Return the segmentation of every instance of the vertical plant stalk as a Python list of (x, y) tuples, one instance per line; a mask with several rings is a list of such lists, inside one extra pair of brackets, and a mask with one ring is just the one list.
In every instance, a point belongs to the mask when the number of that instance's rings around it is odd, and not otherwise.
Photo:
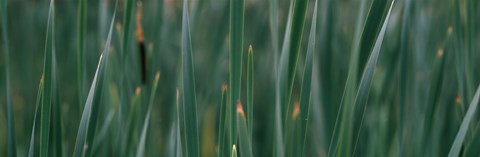
[(34, 157), (34, 151), (35, 131), (37, 118), (38, 108), (40, 105), (42, 99), (44, 84), (44, 82), (43, 73), (42, 76), (40, 80), (38, 89), (37, 94), (36, 102), (35, 113), (33, 122), (32, 131), (30, 139), (28, 155), (28, 157)]
[(248, 131), (249, 131), (247, 127), (247, 122), (244, 111), (242, 105), (240, 101), (237, 101), (236, 114), (238, 122), (239, 139), (240, 153), (243, 157), (253, 157), (252, 149), (251, 136)]
[(237, 152), (236, 147), (234, 144), (232, 147), (232, 152), (231, 150), (232, 154), (231, 152), (231, 157), (237, 157)]
[(409, 73), (408, 72), (408, 57), (409, 53), (408, 49), (409, 45), (409, 33), (408, 29), (410, 22), (410, 8), (411, 0), (405, 0), (404, 2), (403, 15), (401, 31), (401, 35), (400, 60), (400, 69), (399, 92), (399, 102), (398, 106), (399, 112), (399, 120), (398, 124), (399, 132), (399, 148), (398, 155), (403, 157), (405, 153), (404, 148), (404, 126), (405, 112), (405, 108), (407, 108), (407, 81)]
[(180, 119), (181, 112), (180, 105), (180, 100), (179, 91), (177, 87), (176, 92), (176, 115), (175, 119), (176, 123), (175, 127), (176, 131), (176, 136), (177, 134), (175, 141), (176, 139), (176, 148), (175, 153), (176, 151), (176, 157), (183, 157), (182, 144), (182, 138), (181, 140), (182, 133), (180, 125), (181, 120)]
[[(379, 4), (379, 0), (375, 0), (370, 9), (369, 15), (365, 24), (360, 42), (360, 47), (371, 47), (369, 56), (362, 73), (357, 72), (358, 69), (357, 64), (361, 59), (362, 49), (357, 52), (351, 52), (353, 53), (350, 59), (349, 71), (345, 88), (336, 122), (332, 139), (329, 147), (328, 156), (330, 156), (332, 152), (334, 156), (347, 156), (354, 155), (355, 153), (356, 146), (362, 125), (370, 88), (372, 83), (373, 74), (382, 44), (389, 18), (391, 9), (393, 7), (394, 1), (391, 2), (387, 15), (382, 15), (385, 12), (381, 11), (382, 14), (377, 14), (379, 10), (388, 8)], [(336, 128), (339, 120), (340, 130), (336, 133)], [(379, 32), (373, 35), (367, 32)], [(361, 74), (361, 77), (357, 79), (357, 74)], [(355, 144), (352, 153), (352, 143)], [(376, 42), (368, 42), (373, 39)], [(359, 81), (359, 85), (357, 87), (357, 80)], [(383, 17), (386, 17), (384, 21), (382, 21)], [(382, 28), (379, 30), (374, 30), (378, 28)]]
[(84, 90), (85, 84), (85, 69), (84, 71), (85, 65), (85, 37), (87, 18), (87, 0), (79, 0), (78, 19), (78, 35), (77, 56), (77, 85), (78, 91), (79, 107), (84, 104), (85, 94), (85, 88)]
[(184, 0), (183, 3), (182, 41), (181, 45), (182, 59), (182, 86), (184, 125), (186, 135), (185, 136), (186, 156), (199, 156), (199, 142), (198, 129), (197, 106), (195, 92), (195, 79), (193, 59), (191, 43), (191, 39), (189, 22), (188, 9), (188, 0)]
[(292, 18), (291, 31), (290, 30), (288, 53), (288, 57), (287, 86), (287, 91), (288, 95), (284, 99), (287, 101), (284, 101), (284, 106), (288, 109), (284, 111), (285, 115), (285, 122), (289, 117), (287, 113), (292, 113), (291, 102), (291, 96), (293, 92), (294, 81), (295, 77), (298, 60), (300, 53), (299, 53), (302, 41), (302, 38), (307, 10), (308, 0), (295, 0)]
[(73, 156), (78, 157), (91, 155), (92, 146), (95, 133), (97, 120), (98, 112), (103, 91), (103, 85), (106, 79), (105, 78), (109, 54), (114, 21), (115, 21), (116, 6), (115, 4), (115, 9), (110, 26), (109, 33), (105, 45), (105, 47), (100, 57), (98, 65), (85, 103), (78, 131), (75, 144), (74, 152)]
[(7, 156), (9, 157), (13, 157), (17, 156), (16, 147), (14, 118), (11, 91), (11, 87), (10, 76), (11, 78), (10, 69), (10, 57), (8, 37), (7, 33), (8, 29), (8, 25), (7, 24), (8, 20), (7, 13), (7, 0), (1, 0), (0, 4), (1, 14), (2, 25), (1, 26), (2, 38), (5, 56), (5, 84), (6, 101), (7, 123)]
[(230, 109), (230, 119), (229, 144), (227, 145), (232, 145), (236, 144), (237, 134), (236, 121), (236, 106), (236, 101), (240, 99), (242, 70), (243, 48), (244, 19), (244, 0), (230, 0), (230, 43), (229, 66), (229, 84), (231, 88), (229, 88), (230, 102), (229, 101)]
[(54, 0), (51, 0), (50, 3), (48, 18), (45, 48), (44, 69), (44, 88), (41, 108), (40, 131), (40, 157), (48, 157), (50, 128), (52, 97), (52, 66), (53, 62), (52, 60), (54, 56), (52, 54), (53, 49), (54, 25)]
[(222, 89), (222, 96), (220, 104), (220, 115), (218, 133), (218, 143), (217, 141), (218, 149), (218, 155), (219, 157), (224, 156), (225, 152), (225, 143), (226, 129), (225, 124), (228, 122), (226, 114), (229, 110), (227, 110), (227, 106), (228, 100), (227, 102), (228, 92), (228, 86), (227, 84), (223, 84)]
[(286, 88), (287, 85), (286, 80), (287, 82), (288, 54), (289, 44), (291, 31), (293, 8), (294, 1), (290, 1), (289, 10), (286, 25), (284, 38), (278, 67), (275, 82), (275, 104), (274, 127), (273, 131), (274, 133), (273, 142), (273, 146), (274, 156), (280, 157), (284, 157), (285, 153), (283, 149), (284, 147), (283, 130), (286, 122), (282, 120), (285, 110), (285, 99), (287, 91)]
[(253, 50), (251, 45), (249, 45), (248, 53), (247, 66), (247, 116), (247, 121), (250, 137), (252, 140), (253, 138), (253, 95), (254, 95), (253, 91), (254, 73), (254, 69)]
[(137, 149), (136, 157), (141, 157), (145, 156), (145, 152), (146, 138), (151, 115), (153, 103), (154, 102), (155, 94), (157, 89), (158, 83), (160, 77), (160, 73), (158, 71), (155, 76), (149, 102), (148, 105), (147, 114), (146, 114), (142, 130), (140, 140)]
[(299, 105), (300, 105), (300, 133), (301, 142), (299, 148), (300, 154), (295, 154), (301, 157), (305, 156), (304, 155), (304, 151), (307, 139), (307, 133), (308, 119), (310, 107), (311, 93), (312, 76), (313, 68), (313, 61), (315, 49), (316, 40), (317, 16), (318, 4), (318, 0), (315, 0), (314, 10), (312, 20), (311, 28), (310, 32), (308, 45), (307, 52), (305, 59), (304, 74), (302, 82), (300, 97), (300, 101)]

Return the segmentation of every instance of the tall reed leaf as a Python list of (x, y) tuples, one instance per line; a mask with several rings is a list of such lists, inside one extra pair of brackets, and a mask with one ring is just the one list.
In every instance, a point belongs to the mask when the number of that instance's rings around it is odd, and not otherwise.
[(85, 65), (85, 37), (87, 18), (87, 0), (79, 0), (78, 11), (78, 30), (77, 61), (77, 79), (79, 106), (84, 103), (84, 97), (85, 77), (85, 73), (84, 69)]
[(11, 86), (10, 79), (11, 75), (10, 70), (10, 54), (7, 27), (8, 18), (7, 17), (7, 0), (2, 0), (0, 1), (1, 17), (0, 16), (2, 25), (1, 26), (2, 40), (5, 56), (5, 82), (6, 103), (7, 121), (7, 156), (9, 157), (13, 157), (17, 155), (15, 137), (15, 125), (13, 118), (14, 118), (13, 113), (12, 99), (11, 90)]
[(236, 147), (234, 144), (232, 147), (232, 152), (231, 150), (232, 154), (231, 152), (231, 157), (237, 157), (237, 152)]
[(195, 92), (195, 79), (193, 59), (191, 44), (191, 38), (189, 24), (188, 7), (188, 0), (183, 0), (182, 33), (182, 40), (181, 44), (182, 60), (182, 82), (183, 110), (184, 120), (185, 136), (186, 156), (199, 156), (199, 138), (198, 134), (197, 111), (197, 106)]
[(289, 41), (290, 41), (289, 37), (291, 33), (292, 17), (293, 9), (293, 2), (295, 1), (290, 1), (289, 10), (285, 31), (285, 33), (278, 67), (276, 67), (277, 74), (277, 78), (275, 80), (275, 104), (274, 131), (273, 144), (274, 148), (274, 155), (280, 157), (284, 157), (284, 153), (283, 146), (284, 148), (283, 130), (284, 122), (282, 118), (286, 109), (284, 103), (284, 97), (286, 96), (287, 76), (287, 66), (288, 59), (287, 52), (289, 45)]
[(33, 122), (32, 131), (30, 139), (28, 155), (28, 157), (33, 157), (34, 155), (34, 150), (35, 130), (37, 117), (38, 109), (39, 105), (40, 105), (43, 93), (44, 84), (43, 75), (42, 76), (41, 80), (40, 78), (39, 86), (37, 94), (36, 102), (35, 113)]
[(253, 157), (252, 149), (251, 136), (248, 131), (247, 125), (247, 121), (243, 109), (242, 105), (240, 101), (238, 101), (237, 103), (236, 112), (237, 110), (236, 114), (238, 122), (239, 139), (240, 153), (242, 157)]
[[(305, 21), (308, 3), (308, 0), (295, 0), (293, 12), (292, 17), (290, 35), (287, 58), (288, 58), (287, 85), (287, 91), (288, 95), (285, 97), (286, 101), (284, 103), (285, 106), (288, 106), (286, 112), (287, 113), (292, 113), (291, 102), (291, 97), (293, 90), (294, 81), (295, 77), (297, 64), (300, 53), (299, 54), (301, 44)], [(289, 114), (285, 114), (285, 118), (287, 118)]]
[(374, 47), (368, 60), (363, 71), (362, 75), (355, 100), (355, 119), (361, 122), (355, 121), (354, 133), (357, 132), (357, 136), (355, 136), (355, 149), (357, 144), (361, 128), (363, 123), (364, 115), (368, 99), (369, 91), (372, 85), (373, 75), (378, 58), (382, 45), (386, 30), (389, 20), (390, 16), (395, 0), (393, 0), (390, 5), (389, 9), (380, 31), (375, 41)]
[(219, 149), (218, 156), (224, 156), (225, 152), (225, 142), (226, 130), (225, 125), (228, 121), (226, 117), (226, 111), (228, 111), (226, 107), (227, 103), (228, 103), (227, 99), (228, 95), (227, 91), (228, 89), (228, 85), (226, 84), (225, 83), (222, 87), (222, 96), (220, 104), (220, 115), (218, 133), (218, 143), (217, 141), (218, 149)]
[(87, 150), (93, 148), (92, 145), (93, 141), (87, 141), (87, 137), (91, 137), (93, 140), (93, 136), (95, 132), (96, 122), (96, 114), (98, 114), (98, 108), (100, 104), (100, 101), (103, 90), (103, 84), (105, 80), (105, 76), (110, 48), (112, 33), (116, 10), (115, 9), (112, 19), (110, 27), (108, 36), (106, 42), (105, 47), (101, 56), (100, 57), (98, 65), (86, 100), (80, 123), (76, 139), (74, 152), (73, 156), (77, 157), (86, 156), (90, 156), (90, 154), (84, 154), (84, 147), (86, 146)]
[(54, 57), (52, 53), (53, 49), (54, 25), (54, 0), (51, 0), (50, 3), (48, 18), (47, 27), (47, 32), (45, 44), (44, 72), (44, 88), (42, 100), (41, 110), (40, 129), (40, 157), (47, 157), (49, 148), (50, 122), (52, 98), (52, 75), (53, 63), (52, 59)]
[(158, 71), (155, 76), (149, 102), (148, 107), (143, 126), (139, 143), (137, 149), (136, 157), (143, 157), (145, 153), (145, 147), (147, 132), (150, 120), (152, 109), (153, 104), (157, 87), (158, 85), (158, 81), (160, 77), (160, 73)]
[(249, 45), (248, 53), (247, 66), (247, 112), (248, 118), (247, 116), (247, 121), (250, 137), (251, 138), (253, 138), (253, 131), (252, 133), (253, 127), (253, 90), (254, 84), (253, 86), (254, 78), (254, 71), (253, 54), (253, 50), (251, 45)]
[[(365, 22), (360, 43), (359, 52), (358, 67), (364, 67), (369, 57), (370, 53), (374, 47), (374, 42), (376, 42), (376, 38), (379, 33), (383, 21), (385, 17), (385, 13), (388, 1), (386, 0), (374, 0), (371, 6), (367, 17), (367, 21)], [(358, 73), (358, 75), (357, 79), (360, 79), (360, 73)], [(359, 81), (361, 80), (356, 80)]]
[[(335, 132), (330, 146), (334, 148), (333, 151), (329, 149), (329, 157), (331, 152), (335, 156), (345, 156), (352, 155), (351, 144), (357, 144), (358, 138), (363, 121), (367, 101), (369, 92), (372, 82), (373, 74), (380, 51), (391, 11), (394, 1), (392, 1), (384, 22), (378, 35), (375, 39), (372, 51), (365, 66), (360, 79), (359, 85), (357, 88), (355, 79), (356, 73), (356, 57), (358, 57), (358, 53), (352, 54), (347, 82), (342, 100), (342, 102), (337, 119), (338, 122), (338, 117), (342, 116), (340, 123), (340, 128), (339, 132)], [(369, 22), (376, 21), (384, 15), (375, 15), (377, 16), (370, 15), (375, 7), (372, 5), (363, 33), (366, 33), (366, 29), (372, 29), (367, 27)], [(369, 47), (369, 45), (362, 45), (365, 44), (363, 36), (361, 46), (365, 46)], [(334, 145), (333, 140), (338, 140)], [(353, 153), (356, 151), (353, 148)], [(336, 139), (337, 135), (339, 139)], [(361, 35), (365, 36), (366, 34)], [(335, 127), (336, 130), (337, 125)]]
[(230, 103), (229, 101), (230, 109), (230, 125), (229, 140), (229, 145), (236, 144), (236, 137), (237, 133), (236, 122), (236, 101), (240, 99), (241, 86), (242, 68), (243, 50), (244, 18), (244, 6), (245, 8), (244, 0), (230, 0), (230, 42), (229, 65), (229, 87)]
[(466, 114), (462, 122), (459, 130), (458, 131), (456, 136), (449, 153), (447, 157), (455, 157), (459, 156), (463, 143), (464, 140), (475, 112), (479, 102), (480, 92), (480, 86), (478, 86), (475, 94), (469, 106)]
[(308, 120), (309, 111), (310, 107), (311, 91), (312, 78), (313, 62), (316, 40), (317, 16), (318, 0), (315, 0), (314, 10), (312, 20), (311, 28), (309, 37), (307, 53), (305, 59), (304, 74), (302, 82), (300, 97), (300, 118), (301, 116), (300, 123), (300, 136), (302, 139), (300, 145), (300, 157), (304, 157), (304, 148), (306, 143), (306, 139)]
[(176, 150), (175, 151), (176, 157), (181, 157), (183, 156), (182, 145), (182, 141), (181, 137), (182, 133), (180, 125), (180, 114), (181, 116), (180, 110), (181, 112), (180, 107), (181, 107), (180, 104), (179, 91), (177, 88), (176, 93), (176, 105), (175, 122), (175, 127), (176, 133), (175, 146)]

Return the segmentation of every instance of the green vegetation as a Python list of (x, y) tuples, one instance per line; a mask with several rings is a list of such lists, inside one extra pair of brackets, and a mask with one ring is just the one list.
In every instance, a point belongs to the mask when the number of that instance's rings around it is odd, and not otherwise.
[(0, 0), (0, 83), (0, 143), (0, 156), (80, 157), (103, 156), (173, 156), (177, 157), (218, 156), (244, 157), (261, 156), (289, 157), (318, 156), (338, 157), (353, 156), (423, 156), (476, 157), (480, 155), (480, 114), (478, 110), (480, 91), (480, 40), (480, 2), (473, 0), (295, 0), (223, 0), (123, 0), (75, 1), (43, 0)]

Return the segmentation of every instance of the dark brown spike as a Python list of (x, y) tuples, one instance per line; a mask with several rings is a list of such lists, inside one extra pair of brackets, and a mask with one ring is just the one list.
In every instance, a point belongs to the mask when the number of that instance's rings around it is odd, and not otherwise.
[(140, 54), (141, 64), (141, 74), (142, 84), (145, 84), (146, 82), (146, 51), (144, 42), (144, 38), (142, 24), (141, 25), (142, 19), (142, 2), (140, 1), (139, 0), (137, 4), (136, 23), (136, 35), (138, 42)]

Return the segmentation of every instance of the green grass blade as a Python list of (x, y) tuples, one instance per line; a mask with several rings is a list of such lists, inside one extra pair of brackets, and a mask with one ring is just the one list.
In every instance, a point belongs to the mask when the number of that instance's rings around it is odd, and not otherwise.
[(34, 155), (34, 144), (35, 136), (34, 138), (35, 132), (36, 122), (38, 110), (38, 108), (40, 104), (42, 98), (44, 83), (43, 76), (42, 74), (42, 78), (40, 80), (39, 86), (37, 94), (36, 102), (35, 113), (33, 122), (32, 131), (30, 139), (28, 155), (28, 157), (33, 157)]
[[(365, 67), (365, 65), (371, 52), (374, 47), (374, 42), (376, 41), (376, 37), (378, 36), (382, 23), (385, 17), (385, 12), (387, 8), (387, 5), (388, 1), (386, 0), (374, 0), (371, 6), (367, 17), (367, 21), (365, 22), (364, 27), (362, 34), (361, 41), (359, 49), (358, 67)], [(360, 78), (361, 73), (358, 73), (358, 75), (357, 79), (361, 79)], [(361, 80), (357, 80), (358, 83)]]
[(125, 14), (123, 24), (124, 28), (123, 32), (123, 36), (122, 49), (123, 47), (122, 60), (124, 64), (126, 60), (126, 59), (128, 55), (127, 54), (129, 50), (129, 43), (131, 36), (131, 32), (130, 30), (133, 24), (132, 19), (134, 11), (135, 5), (136, 0), (126, 0), (125, 3)]
[(140, 119), (139, 117), (141, 113), (142, 108), (141, 104), (143, 104), (143, 99), (142, 99), (145, 94), (143, 94), (142, 89), (141, 87), (137, 87), (135, 91), (135, 93), (132, 99), (132, 100), (127, 121), (127, 130), (126, 135), (130, 135), (126, 138), (126, 142), (124, 145), (123, 150), (123, 154), (125, 154), (128, 156), (134, 156), (133, 152), (135, 147), (135, 143), (137, 142), (138, 138), (137, 139), (138, 134), (137, 129), (140, 128)]
[(50, 122), (51, 113), (52, 97), (52, 60), (54, 56), (52, 54), (53, 48), (52, 50), (53, 44), (53, 34), (54, 28), (53, 30), (54, 20), (54, 0), (51, 0), (50, 3), (48, 18), (45, 48), (44, 69), (44, 88), (41, 108), (40, 131), (40, 157), (47, 157), (49, 148)]
[(228, 85), (226, 84), (224, 84), (222, 88), (222, 96), (220, 104), (220, 115), (218, 133), (218, 143), (217, 143), (219, 151), (218, 154), (219, 157), (224, 156), (225, 152), (225, 143), (226, 131), (225, 124), (228, 122), (226, 118), (226, 112), (228, 112), (227, 108), (226, 107), (228, 101), (227, 100), (228, 92), (227, 94), (228, 89)]
[(247, 116), (247, 121), (250, 137), (251, 138), (253, 139), (253, 131), (252, 133), (253, 127), (253, 99), (254, 75), (253, 50), (251, 45), (250, 45), (248, 50), (247, 69), (247, 110), (246, 110), (248, 117)]
[(274, 135), (273, 139), (274, 152), (274, 156), (283, 157), (284, 153), (283, 146), (284, 148), (283, 130), (284, 122), (282, 118), (286, 109), (283, 104), (286, 93), (287, 65), (288, 57), (287, 52), (289, 45), (289, 38), (291, 29), (293, 9), (293, 2), (295, 1), (290, 1), (289, 10), (287, 21), (286, 25), (284, 38), (281, 52), (279, 64), (277, 68), (277, 76), (275, 88), (276, 88), (275, 93), (275, 122)]
[(87, 19), (86, 14), (87, 16), (87, 0), (81, 0), (79, 1), (78, 10), (78, 30), (77, 61), (77, 79), (79, 106), (80, 108), (83, 103), (84, 105), (85, 94), (84, 90), (85, 84), (85, 73), (84, 69), (85, 65), (85, 36)]
[(449, 157), (455, 157), (459, 156), (463, 143), (473, 117), (475, 112), (478, 105), (480, 94), (480, 86), (478, 86), (475, 95), (471, 102), (469, 106), (466, 114), (462, 122), (459, 130), (458, 131), (456, 136), (449, 153), (448, 156)]
[[(294, 82), (299, 55), (301, 45), (307, 9), (308, 4), (308, 0), (295, 0), (294, 4), (293, 9), (291, 29), (289, 39), (288, 53), (288, 57), (287, 84), (287, 91), (288, 95), (284, 98), (287, 100), (283, 103), (287, 108), (286, 113), (292, 113), (291, 102), (291, 94), (292, 96)], [(285, 118), (288, 119), (288, 114), (285, 114)]]
[(230, 123), (229, 141), (228, 145), (236, 144), (237, 134), (236, 122), (237, 122), (235, 114), (236, 114), (235, 108), (236, 104), (236, 101), (240, 99), (241, 87), (243, 51), (244, 24), (244, 18), (245, 4), (244, 0), (230, 0), (230, 36), (229, 71), (229, 91), (230, 103), (229, 101), (230, 109)]
[(232, 149), (231, 153), (232, 151), (231, 156), (232, 157), (237, 157), (237, 152), (236, 147), (237, 146), (233, 145)]
[(236, 124), (238, 125), (239, 139), (240, 153), (242, 157), (253, 157), (252, 149), (251, 136), (247, 127), (247, 121), (243, 109), (242, 105), (240, 101), (237, 102), (236, 112), (237, 110), (236, 114), (238, 123)]
[[(53, 82), (52, 87), (52, 96), (51, 117), (51, 121), (52, 121), (50, 134), (52, 147), (49, 148), (53, 151), (49, 151), (49, 156), (55, 157), (56, 156), (62, 156), (62, 137), (63, 139), (61, 124), (62, 126), (61, 117), (62, 117), (60, 109), (60, 103), (58, 73), (58, 66), (56, 58), (55, 44), (54, 43), (56, 42), (52, 42), (53, 46), (52, 45), (53, 49), (52, 55), (54, 56), (52, 60), (52, 67), (53, 65), (52, 74), (52, 78)], [(55, 41), (55, 35), (53, 35), (53, 39), (51, 40)]]
[[(355, 99), (355, 116), (356, 121), (355, 122), (355, 126), (353, 132), (357, 134), (353, 139), (355, 140), (354, 151), (353, 153), (355, 153), (357, 143), (360, 135), (360, 131), (363, 124), (364, 116), (370, 89), (372, 85), (373, 75), (378, 58), (382, 45), (392, 9), (395, 2), (395, 0), (393, 0), (391, 3), (387, 14), (377, 38), (376, 38), (374, 46), (370, 56), (367, 62), (363, 71), (362, 75), (358, 89)], [(359, 122), (356, 120), (360, 120)]]
[(270, 21), (269, 21), (271, 37), (272, 47), (272, 49), (274, 53), (274, 62), (275, 68), (278, 68), (279, 53), (278, 40), (279, 42), (278, 35), (278, 26), (277, 20), (278, 16), (277, 11), (277, 0), (270, 0), (269, 7), (270, 12), (269, 16)]
[(176, 93), (176, 115), (175, 120), (176, 138), (176, 157), (181, 157), (183, 156), (182, 145), (182, 137), (181, 139), (182, 134), (181, 127), (180, 128), (181, 123), (180, 114), (181, 116), (180, 110), (181, 112), (180, 107), (181, 107), (180, 104), (179, 91), (177, 88)]
[(198, 129), (197, 106), (195, 92), (195, 77), (194, 70), (193, 57), (191, 43), (191, 37), (189, 25), (188, 6), (188, 1), (184, 0), (183, 3), (182, 41), (181, 45), (182, 59), (182, 76), (183, 84), (182, 82), (183, 110), (184, 117), (185, 139), (186, 152), (185, 156), (199, 156), (199, 142)]
[(311, 28), (309, 37), (307, 53), (305, 59), (304, 74), (301, 88), (300, 99), (300, 118), (301, 116), (300, 123), (300, 136), (302, 139), (300, 145), (300, 157), (304, 157), (304, 149), (306, 144), (306, 140), (308, 120), (309, 112), (310, 108), (311, 92), (312, 76), (314, 52), (315, 52), (316, 36), (317, 20), (318, 0), (315, 0), (314, 10), (312, 20)]
[[(428, 149), (432, 144), (432, 133), (434, 126), (434, 124), (432, 123), (435, 118), (435, 111), (437, 110), (441, 95), (442, 85), (443, 85), (446, 62), (447, 57), (443, 54), (443, 50), (439, 50), (439, 52), (435, 57), (431, 74), (430, 75), (431, 80), (430, 83), (431, 83), (429, 88), (430, 92), (428, 96), (428, 103), (425, 105), (426, 109), (425, 116), (425, 120), (423, 136), (423, 145), (425, 145)], [(425, 151), (426, 154), (427, 152), (432, 150), (427, 150), (429, 151)]]
[[(373, 23), (382, 24), (377, 22), (384, 16), (382, 15), (371, 15), (378, 9), (376, 5), (377, 1), (374, 1), (370, 10), (362, 35), (360, 43), (360, 47), (373, 47), (367, 63), (364, 67), (358, 88), (357, 86), (357, 59), (361, 53), (353, 53), (351, 57), (349, 70), (346, 84), (338, 115), (337, 116), (337, 121), (335, 125), (334, 132), (329, 148), (328, 157), (332, 152), (334, 156), (345, 156), (352, 155), (351, 145), (354, 143), (356, 145), (358, 134), (362, 125), (367, 100), (373, 77), (373, 73), (382, 43), (391, 9), (395, 1), (392, 1), (389, 11), (378, 35), (374, 37), (367, 33), (373, 28), (379, 28), (375, 25), (370, 25)], [(370, 40), (370, 38), (375, 39), (375, 43), (366, 42), (362, 40)], [(338, 121), (340, 125), (340, 130), (336, 132), (337, 125)], [(371, 45), (364, 45), (366, 44), (373, 44)]]
[(408, 40), (410, 36), (408, 30), (410, 24), (411, 0), (405, 0), (403, 8), (403, 16), (401, 29), (400, 58), (399, 57), (400, 63), (400, 69), (399, 92), (399, 117), (398, 126), (399, 134), (398, 132), (399, 148), (398, 155), (403, 157), (405, 153), (404, 148), (404, 128), (405, 110), (407, 107), (407, 90), (408, 68), (408, 63), (409, 59), (408, 55), (410, 54), (408, 50), (409, 45)]
[(8, 157), (12, 157), (17, 156), (15, 136), (15, 124), (14, 119), (12, 102), (11, 87), (10, 76), (11, 78), (10, 67), (10, 57), (9, 42), (7, 33), (7, 24), (8, 20), (7, 15), (7, 0), (2, 0), (0, 3), (1, 14), (2, 14), (0, 18), (2, 23), (1, 27), (2, 37), (2, 43), (4, 50), (5, 56), (5, 84), (5, 91), (7, 119), (7, 155)]
[(109, 56), (111, 40), (114, 21), (115, 21), (115, 15), (116, 11), (114, 11), (105, 47), (101, 56), (100, 57), (96, 72), (94, 76), (84, 108), (81, 119), (76, 139), (74, 151), (74, 157), (89, 156), (91, 153), (84, 153), (84, 148), (86, 144), (87, 150), (91, 150), (92, 148), (91, 144), (94, 136), (96, 124), (96, 116), (98, 113), (98, 108), (103, 90), (103, 85), (106, 71), (107, 67), (108, 56)]
[(145, 117), (139, 144), (138, 144), (136, 156), (139, 157), (143, 157), (145, 153), (145, 147), (147, 132), (150, 120), (152, 109), (153, 104), (157, 87), (158, 85), (158, 81), (160, 77), (160, 73), (158, 71), (155, 76), (151, 93), (150, 100), (148, 105), (147, 114)]
[(97, 135), (93, 142), (92, 154), (96, 154), (99, 150), (104, 142), (108, 140), (105, 139), (107, 138), (109, 133), (108, 131), (110, 130), (113, 119), (116, 113), (114, 112), (117, 112), (113, 109), (111, 109), (108, 113), (106, 117), (102, 127), (99, 131), (98, 136)]

